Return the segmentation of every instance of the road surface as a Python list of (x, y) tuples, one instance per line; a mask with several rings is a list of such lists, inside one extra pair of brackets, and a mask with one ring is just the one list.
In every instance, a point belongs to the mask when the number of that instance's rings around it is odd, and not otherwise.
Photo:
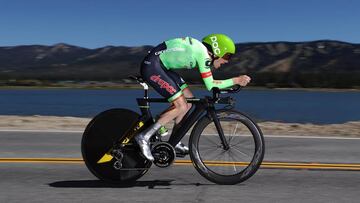
[(359, 202), (358, 197), (360, 189), (360, 139), (322, 138), (287, 137), (266, 137), (266, 154), (262, 167), (252, 178), (238, 185), (226, 186), (213, 184), (199, 175), (191, 164), (179, 164), (187, 161), (189, 156), (169, 168), (161, 169), (153, 166), (147, 174), (132, 185), (113, 185), (99, 181), (88, 171), (81, 158), (80, 145), (82, 132), (4, 131), (0, 131), (0, 202), (143, 202), (302, 202)]

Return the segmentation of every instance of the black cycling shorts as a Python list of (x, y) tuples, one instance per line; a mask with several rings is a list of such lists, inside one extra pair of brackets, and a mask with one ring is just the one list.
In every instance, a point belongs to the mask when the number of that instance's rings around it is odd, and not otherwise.
[(142, 62), (140, 72), (144, 80), (160, 94), (170, 102), (174, 101), (176, 99), (182, 95), (182, 90), (188, 86), (183, 79), (176, 72), (166, 69), (160, 60), (159, 55), (154, 53), (162, 50), (166, 50), (166, 44), (162, 43), (152, 49)]

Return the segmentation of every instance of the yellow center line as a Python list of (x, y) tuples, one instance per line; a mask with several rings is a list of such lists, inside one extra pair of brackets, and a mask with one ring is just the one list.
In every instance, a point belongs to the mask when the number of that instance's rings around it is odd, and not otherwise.
[[(263, 161), (260, 168), (269, 169), (320, 169), (327, 170), (325, 169), (332, 170), (353, 170), (360, 171), (360, 164), (356, 163), (315, 163), (283, 162), (269, 162)], [(83, 159), (79, 158), (0, 158), (0, 163), (37, 163), (60, 164), (82, 164), (84, 163)], [(246, 162), (238, 162), (216, 161), (204, 161), (205, 165), (210, 166), (246, 166), (250, 163)], [(175, 165), (183, 166), (192, 165), (191, 160), (176, 160), (174, 164)]]
[[(333, 163), (309, 163), (285, 162), (268, 162), (264, 161), (263, 163), (262, 161), (262, 166), (270, 166), (268, 167), (275, 166), (289, 166), (287, 165), (297, 166), (302, 167), (300, 166), (315, 167), (360, 167), (360, 164), (353, 164)], [(235, 162), (215, 161), (203, 161), (208, 165), (213, 164), (232, 165), (249, 165), (249, 162)], [(189, 160), (177, 160), (175, 163), (183, 164), (190, 163), (192, 162)]]

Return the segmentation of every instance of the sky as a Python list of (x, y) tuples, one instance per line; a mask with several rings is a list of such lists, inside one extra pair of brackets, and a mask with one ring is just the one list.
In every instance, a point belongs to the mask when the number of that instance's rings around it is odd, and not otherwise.
[(162, 0), (28, 0), (0, 0), (0, 46), (30, 45), (34, 44), (51, 45), (58, 43), (65, 43), (90, 48), (97, 48), (109, 45), (118, 46), (131, 46), (156, 45), (165, 40), (177, 37), (189, 36), (200, 39), (211, 33), (223, 33), (229, 36), (236, 42), (303, 41), (321, 40), (326, 39), (344, 41), (354, 43), (360, 43), (360, 1), (356, 0), (235, 0), (216, 1), (184, 0), (178, 1)]

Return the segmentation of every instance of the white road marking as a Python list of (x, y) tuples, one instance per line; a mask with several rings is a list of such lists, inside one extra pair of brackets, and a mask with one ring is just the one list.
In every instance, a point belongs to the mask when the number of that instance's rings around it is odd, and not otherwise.
[[(330, 136), (305, 136), (287, 135), (264, 135), (265, 139), (268, 138), (285, 138), (304, 139), (326, 139), (345, 140), (360, 140), (360, 137), (350, 137)], [(83, 130), (38, 130), (34, 129), (28, 130), (22, 129), (24, 130), (18, 129), (0, 129), (0, 132), (35, 132), (54, 133), (83, 133), (85, 129)], [(250, 137), (250, 135), (241, 135), (245, 137)], [(202, 134), (205, 135), (218, 135), (216, 134)], [(186, 135), (190, 135), (188, 132)]]

